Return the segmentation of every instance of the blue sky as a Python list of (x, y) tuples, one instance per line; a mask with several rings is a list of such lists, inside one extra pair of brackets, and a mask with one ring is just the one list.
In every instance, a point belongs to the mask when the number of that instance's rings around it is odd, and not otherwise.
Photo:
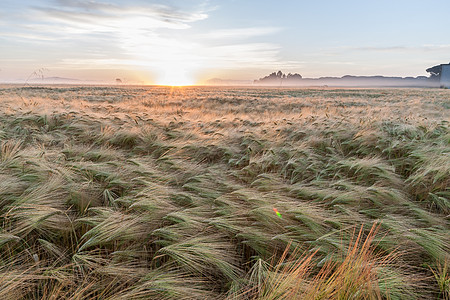
[(297, 72), (306, 77), (357, 75), (382, 75), (409, 76), (426, 75), (425, 68), (450, 61), (450, 17), (450, 1), (439, 0), (421, 1), (392, 0), (388, 1), (295, 1), (213, 0), (155, 1), (133, 0), (126, 1), (96, 0), (33, 0), (29, 1), (3, 0), (0, 12), (0, 80), (26, 78), (37, 69), (46, 68), (45, 76), (72, 77), (93, 80), (112, 80), (117, 77), (148, 83), (198, 83), (213, 77), (244, 79), (256, 79), (272, 71)]

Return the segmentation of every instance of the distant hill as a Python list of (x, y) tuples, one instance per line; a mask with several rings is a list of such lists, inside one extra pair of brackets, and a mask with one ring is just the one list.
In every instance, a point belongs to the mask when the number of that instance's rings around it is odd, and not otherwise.
[(389, 77), (377, 75), (378, 76), (359, 76), (347, 75), (339, 77), (304, 78), (297, 73), (293, 74), (285, 74), (280, 71), (270, 74), (253, 82), (254, 85), (269, 86), (325, 86), (348, 87), (359, 87), (357, 86), (366, 87), (438, 87), (439, 83), (433, 78), (424, 76), (412, 77)]
[(252, 85), (254, 81), (250, 80), (240, 80), (226, 79), (214, 78), (206, 81), (206, 84), (209, 85), (228, 86), (241, 86)]
[(73, 78), (57, 77), (53, 76), (55, 77), (32, 78), (27, 81), (27, 83), (40, 84), (109, 84), (110, 82), (97, 81), (89, 80), (85, 80)]
[(82, 80), (73, 78), (55, 77), (45, 77), (41, 78), (33, 78), (27, 81), (37, 83), (41, 82), (46, 83), (81, 83), (84, 81)]
[(297, 73), (290, 73), (286, 74), (280, 71), (278, 71), (256, 80), (236, 80), (215, 78), (207, 81), (207, 85), (241, 85), (264, 86), (287, 86), (298, 87), (317, 86), (344, 87), (439, 87), (439, 81), (432, 77), (421, 76), (413, 77), (398, 77), (375, 75), (377, 76), (359, 76), (347, 75), (340, 77), (305, 78)]
[(111, 84), (114, 82), (88, 80), (84, 80), (80, 79), (52, 76), (54, 77), (34, 77), (26, 79), (17, 79), (4, 81), (1, 83), (20, 84), (46, 84), (51, 85), (56, 84), (54, 85), (61, 84), (71, 84), (75, 85), (80, 84)]

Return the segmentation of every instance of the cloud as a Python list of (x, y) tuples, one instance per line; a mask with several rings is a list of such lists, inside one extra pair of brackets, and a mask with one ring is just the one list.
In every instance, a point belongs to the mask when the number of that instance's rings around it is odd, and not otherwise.
[(54, 7), (42, 6), (38, 6), (33, 8), (39, 18), (46, 21), (46, 23), (59, 23), (74, 26), (88, 30), (101, 31), (109, 31), (120, 30), (123, 23), (133, 19), (135, 24), (140, 23), (139, 27), (153, 30), (161, 28), (176, 29), (183, 29), (188, 28), (190, 23), (202, 20), (208, 17), (205, 13), (198, 11), (188, 12), (164, 5), (151, 4), (143, 6), (138, 6), (130, 5), (121, 7), (108, 3), (89, 1), (58, 0), (59, 6)]
[(26, 40), (45, 41), (51, 41), (56, 40), (48, 35), (36, 33), (20, 32), (0, 31), (0, 35), (4, 38), (12, 38), (16, 40), (20, 39), (21, 40)]
[(198, 35), (199, 38), (223, 40), (224, 39), (246, 39), (260, 36), (264, 36), (280, 32), (283, 28), (275, 27), (249, 27), (245, 28), (240, 28), (228, 29), (214, 30), (207, 33), (202, 34)]
[(450, 46), (449, 44), (439, 45), (434, 45), (430, 44), (432, 45), (424, 45), (420, 48), (424, 51), (448, 51), (450, 50)]
[[(95, 1), (77, 0), (57, 0), (59, 8), (56, 10), (75, 13), (78, 12), (88, 12), (93, 14), (117, 17), (119, 13), (121, 17), (124, 14), (135, 14), (146, 15), (150, 17), (154, 17), (163, 19), (167, 21), (190, 22), (201, 20), (207, 17), (206, 13), (198, 12), (190, 12), (184, 11), (174, 6), (163, 5), (159, 4), (147, 4), (143, 6), (128, 4), (128, 6), (119, 6), (115, 4)], [(48, 7), (43, 7), (44, 11), (48, 9)], [(132, 1), (127, 2), (132, 4)]]
[(408, 48), (404, 46), (389, 46), (387, 47), (356, 47), (352, 48), (352, 50), (359, 51), (366, 51), (383, 52), (392, 52), (403, 51)]
[(396, 46), (377, 46), (355, 47), (342, 47), (343, 50), (357, 51), (361, 51), (366, 52), (366, 51), (375, 52), (413, 52), (436, 51), (446, 51), (450, 50), (450, 45), (435, 45), (431, 44), (429, 45), (407, 46), (398, 45)]

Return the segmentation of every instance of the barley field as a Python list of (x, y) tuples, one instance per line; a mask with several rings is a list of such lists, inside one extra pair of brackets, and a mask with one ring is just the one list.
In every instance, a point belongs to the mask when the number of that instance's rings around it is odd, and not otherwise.
[(442, 89), (383, 89), (184, 87), (6, 86), (0, 86), (0, 299), (375, 299), (450, 299), (450, 131), (450, 91)]

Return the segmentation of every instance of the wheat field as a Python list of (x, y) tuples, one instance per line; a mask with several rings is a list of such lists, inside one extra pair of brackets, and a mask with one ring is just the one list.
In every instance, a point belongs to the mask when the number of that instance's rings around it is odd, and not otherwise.
[(8, 86), (0, 86), (0, 299), (450, 299), (450, 232), (450, 91), (442, 89), (381, 89), (189, 87)]

